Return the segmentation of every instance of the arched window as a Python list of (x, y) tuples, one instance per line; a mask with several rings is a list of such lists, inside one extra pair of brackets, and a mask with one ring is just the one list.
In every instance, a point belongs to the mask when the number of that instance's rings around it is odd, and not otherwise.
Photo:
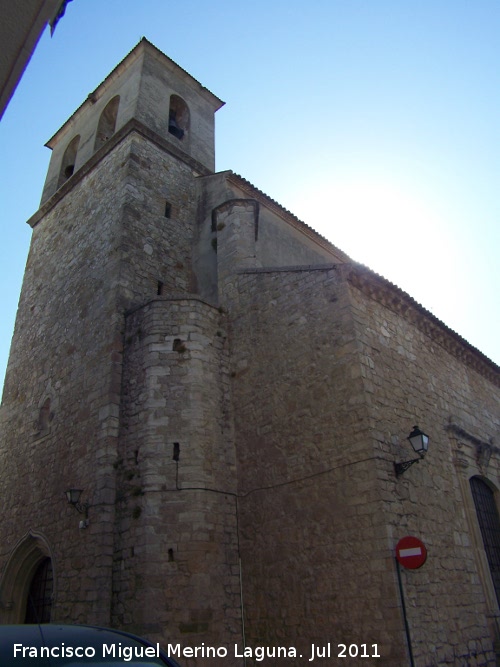
[(50, 398), (47, 398), (44, 402), (42, 406), (39, 411), (38, 428), (38, 433), (44, 433), (48, 432), (50, 423), (50, 416), (51, 418), (50, 409), (50, 404), (51, 406)]
[(94, 152), (98, 150), (115, 132), (116, 123), (120, 97), (116, 96), (110, 100), (101, 114), (98, 125), (94, 148)]
[(470, 480), (470, 485), (485, 551), (489, 566), (493, 583), (498, 601), (500, 606), (500, 519), (494, 496), (494, 492), (491, 487), (479, 477), (472, 477)]
[(190, 114), (187, 105), (182, 98), (174, 94), (170, 96), (169, 119), (169, 123), (168, 132), (180, 140), (184, 139), (185, 136), (189, 129)]
[(24, 622), (27, 624), (34, 623), (49, 623), (51, 613), (53, 586), (53, 576), (51, 559), (48, 556), (41, 561), (36, 570), (32, 580), (30, 586), (26, 603), (26, 613)]
[(64, 153), (62, 160), (58, 183), (58, 188), (71, 177), (74, 172), (78, 148), (80, 139), (80, 135), (77, 135), (71, 140)]

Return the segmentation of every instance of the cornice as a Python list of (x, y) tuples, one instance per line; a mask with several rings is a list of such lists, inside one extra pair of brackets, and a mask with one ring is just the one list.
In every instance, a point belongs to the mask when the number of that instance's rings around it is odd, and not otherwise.
[(447, 326), (405, 292), (394, 284), (364, 266), (355, 264), (344, 264), (339, 267), (344, 273), (345, 279), (354, 287), (370, 298), (392, 311), (402, 316), (426, 335), (465, 365), (473, 369), (495, 385), (500, 387), (500, 368), (484, 354)]
[(139, 134), (159, 146), (163, 150), (187, 164), (196, 174), (205, 176), (214, 174), (209, 169), (137, 120), (132, 118), (121, 128), (54, 193), (27, 222), (32, 228), (55, 207), (60, 200), (70, 191), (88, 174), (93, 170), (98, 163), (131, 133)]
[(495, 446), (492, 439), (487, 441), (475, 435), (468, 432), (465, 428), (458, 424), (450, 420), (445, 429), (463, 440), (467, 441), (480, 448), (490, 447), (495, 454), (500, 454), (500, 448)]

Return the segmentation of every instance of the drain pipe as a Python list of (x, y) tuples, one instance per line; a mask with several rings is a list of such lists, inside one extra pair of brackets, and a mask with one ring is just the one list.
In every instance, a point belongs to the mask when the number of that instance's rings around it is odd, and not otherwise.
[(241, 613), (242, 635), (243, 646), (244, 660), (244, 667), (246, 667), (247, 661), (245, 653), (246, 646), (245, 623), (243, 591), (242, 568), (242, 563), (240, 551), (239, 532), (239, 514), (238, 497), (235, 495), (236, 522), (237, 538), (237, 542), (239, 562), (239, 572), (240, 594), (240, 609)]
[(242, 573), (242, 569), (241, 556), (239, 559), (239, 567), (240, 589), (240, 607), (241, 611), (242, 633), (243, 646), (244, 658), (244, 663), (245, 667), (247, 662), (245, 652), (246, 647), (245, 626), (244, 611), (243, 594)]

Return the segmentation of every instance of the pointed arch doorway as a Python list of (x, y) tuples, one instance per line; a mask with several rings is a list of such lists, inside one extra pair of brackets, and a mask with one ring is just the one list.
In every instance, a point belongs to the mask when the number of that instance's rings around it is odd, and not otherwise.
[(55, 594), (53, 561), (47, 540), (40, 534), (29, 531), (18, 543), (12, 551), (0, 581), (0, 624), (42, 623), (50, 622), (53, 599)]
[(53, 587), (53, 579), (52, 562), (49, 557), (45, 557), (39, 564), (33, 576), (28, 593), (26, 604), (26, 611), (24, 623), (50, 623)]

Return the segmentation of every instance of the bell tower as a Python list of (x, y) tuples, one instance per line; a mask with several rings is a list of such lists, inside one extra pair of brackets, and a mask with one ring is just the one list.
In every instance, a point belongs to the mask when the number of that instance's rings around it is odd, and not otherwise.
[[(199, 296), (193, 271), (193, 250), (198, 238), (197, 224), (208, 216), (201, 202), (199, 180), (214, 173), (214, 113), (224, 103), (144, 38), (91, 94), (47, 144), (52, 153), (39, 211), (29, 220), (33, 233), (6, 376), (1, 413), (1, 494), (5, 512), (0, 531), (0, 622), (22, 623), (26, 617), (28, 590), (42, 563), (51, 570), (50, 609), (43, 612), (51, 621), (120, 627), (158, 640), (200, 642), (222, 645), (240, 641), (235, 500), (224, 492), (234, 487), (235, 458), (228, 395), (228, 371), (224, 314)], [(81, 502), (88, 505), (88, 527), (64, 498), (70, 488), (82, 489)]]
[(112, 72), (88, 97), (72, 116), (46, 144), (53, 151), (42, 196), (43, 205), (66, 180), (90, 161), (109, 141), (115, 134), (121, 135), (133, 126), (161, 143), (202, 173), (213, 172), (215, 165), (214, 142), (214, 113), (224, 104), (220, 100), (185, 71), (144, 38)]

